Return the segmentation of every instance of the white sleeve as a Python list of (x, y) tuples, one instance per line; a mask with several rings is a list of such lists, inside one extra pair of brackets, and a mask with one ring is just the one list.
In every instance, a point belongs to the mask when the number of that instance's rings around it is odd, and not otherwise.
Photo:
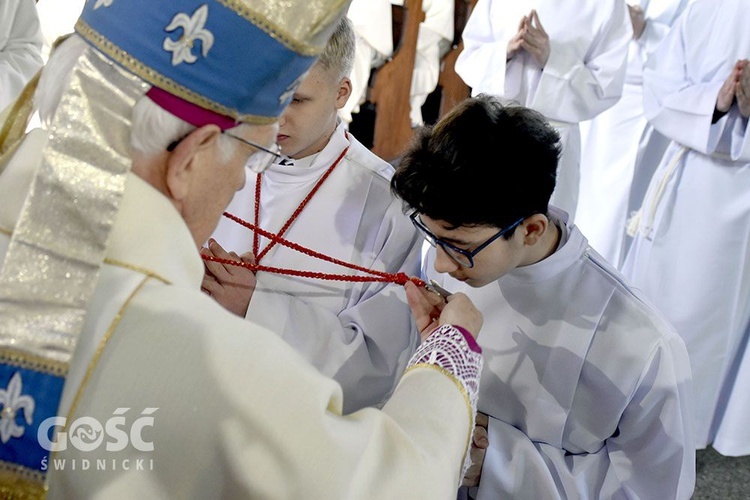
[(688, 71), (696, 65), (691, 59), (692, 52), (686, 43), (685, 34), (691, 30), (692, 22), (689, 8), (648, 60), (644, 68), (644, 108), (647, 119), (660, 132), (671, 139), (703, 154), (722, 153), (730, 156), (733, 161), (750, 162), (750, 140), (747, 129), (748, 119), (740, 115), (736, 106), (732, 106), (728, 114), (712, 125), (712, 120), (718, 94), (728, 73), (717, 78), (712, 75), (692, 74)]
[[(340, 411), (341, 391), (336, 383), (323, 376), (268, 330), (239, 320), (191, 290), (156, 286), (134, 299), (107, 347), (112, 354), (97, 367), (78, 407), (79, 414), (105, 422), (116, 408), (158, 408), (148, 436), (154, 445), (152, 453), (143, 454), (131, 446), (114, 454), (103, 447), (83, 453), (70, 445), (60, 458), (68, 460), (68, 469), (57, 469), (51, 476), (49, 498), (225, 498), (385, 499), (408, 498), (448, 499), (455, 495), (461, 476), (461, 467), (473, 426), (470, 398), (457, 376), (423, 363), (405, 373), (383, 411), (370, 408), (343, 417)], [(71, 459), (91, 461), (91, 472), (99, 461), (123, 463), (123, 458), (129, 459), (130, 471), (117, 464), (87, 475), (70, 469)], [(136, 472), (136, 458), (146, 465)], [(478, 373), (481, 362), (473, 364)]]
[[(329, 310), (289, 294), (256, 288), (246, 315), (248, 319), (261, 324), (276, 332), (306, 359), (324, 374), (337, 380), (344, 390), (344, 413), (367, 406), (378, 405), (389, 395), (420, 340), (406, 300), (404, 288), (396, 284), (364, 283), (353, 288), (350, 305), (337, 315)], [(406, 217), (400, 211), (400, 203), (393, 203), (381, 227), (381, 244), (376, 261), (385, 272), (403, 272), (410, 276), (418, 275), (421, 241)]]
[(655, 348), (630, 402), (623, 412), (614, 435), (596, 453), (572, 454), (550, 444), (532, 441), (519, 429), (492, 417), (488, 425), (490, 447), (485, 457), (478, 500), (494, 499), (521, 493), (524, 497), (552, 499), (577, 498), (656, 498), (690, 499), (695, 481), (694, 461), (695, 455), (691, 435), (691, 416), (689, 394), (690, 367), (684, 343), (674, 335)]
[(732, 161), (737, 161), (745, 163), (750, 162), (750, 135), (748, 132), (748, 118), (741, 116), (735, 106), (731, 111), (733, 115), (733, 125), (731, 129), (731, 149), (730, 153)]
[(455, 64), (455, 69), (458, 74), (468, 86), (483, 92), (500, 95), (504, 95), (506, 64), (506, 60), (508, 37), (500, 22), (497, 26), (493, 25), (490, 13), (491, 0), (479, 0), (470, 15), (462, 34), (462, 38), (464, 46)]
[(549, 59), (543, 70), (536, 93), (527, 105), (551, 119), (574, 123), (591, 119), (615, 104), (621, 97), (625, 78), (628, 49), (632, 34), (632, 27), (625, 2), (611, 2), (614, 6), (612, 14), (595, 38), (584, 60), (552, 40)]
[(646, 117), (655, 129), (670, 139), (704, 154), (709, 154), (715, 151), (721, 137), (725, 135), (726, 119), (721, 120), (715, 124), (711, 123), (719, 90), (724, 82), (723, 78), (714, 81), (689, 74), (689, 68), (693, 66), (684, 34), (692, 29), (688, 25), (692, 9), (688, 8), (659, 46), (650, 56), (644, 66), (644, 111)]
[(0, 26), (0, 110), (11, 104), (26, 84), (42, 66), (41, 50), (43, 43), (43, 39), (35, 3), (31, 0), (4, 0), (0, 9), (0, 22), (4, 25)]
[(653, 52), (661, 41), (666, 35), (690, 2), (690, 0), (670, 0), (659, 4), (655, 4), (651, 3), (646, 14), (646, 22), (642, 35), (637, 39), (637, 43), (644, 48), (646, 54)]

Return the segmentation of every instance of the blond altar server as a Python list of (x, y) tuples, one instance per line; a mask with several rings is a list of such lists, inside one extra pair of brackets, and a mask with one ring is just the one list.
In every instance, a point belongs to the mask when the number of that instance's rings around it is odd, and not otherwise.
[(668, 142), (649, 125), (643, 113), (642, 71), (647, 55), (653, 51), (691, 0), (641, 0), (627, 6), (635, 34), (629, 45), (628, 61), (623, 94), (617, 103), (591, 120), (581, 123), (582, 137), (581, 175), (580, 191), (576, 215), (576, 223), (596, 250), (616, 267), (620, 266), (625, 238), (629, 199), (638, 156), (644, 166), (637, 170), (640, 176), (650, 175), (644, 171), (645, 164), (657, 165)]
[(632, 36), (632, 29), (624, 0), (586, 0), (575, 2), (561, 2), (553, 0), (479, 0), (474, 8), (463, 32), (464, 49), (457, 60), (456, 71), (471, 88), (473, 94), (490, 93), (535, 109), (545, 115), (562, 135), (563, 152), (557, 175), (557, 184), (550, 203), (565, 210), (574, 221), (579, 189), (580, 137), (579, 122), (591, 119), (616, 103), (622, 94), (625, 74), (628, 45)]
[(352, 122), (352, 114), (358, 113), (361, 105), (366, 99), (371, 71), (383, 65), (393, 53), (393, 36), (391, 4), (390, 0), (352, 0), (346, 16), (352, 21), (356, 37), (356, 49), (353, 67), (350, 75), (352, 88), (350, 98), (338, 113), (346, 125)]
[(33, 0), (4, 0), (0, 5), (0, 112), (14, 100), (26, 84), (36, 73), (43, 64), (41, 53), (43, 39), (35, 3)]
[[(292, 102), (279, 119), (277, 141), (285, 156), (260, 175), (248, 170), (245, 186), (236, 194), (226, 211), (246, 221), (257, 222), (260, 228), (330, 257), (380, 271), (413, 275), (419, 274), (421, 240), (388, 187), (394, 168), (364, 147), (337, 119), (337, 113), (350, 97), (351, 84), (348, 76), (354, 55), (354, 34), (349, 22), (344, 21), (332, 36), (325, 51), (292, 97)], [(338, 381), (343, 388), (345, 413), (383, 403), (399, 378), (419, 341), (401, 285), (378, 282), (331, 281), (264, 272), (251, 273), (210, 263), (204, 288), (229, 310), (278, 334), (322, 372)], [(210, 244), (208, 251), (233, 251), (268, 267), (352, 276), (364, 273), (315, 258), (281, 245), (270, 245), (270, 240), (260, 234), (256, 245), (254, 231), (223, 217), (213, 236), (217, 243)]]
[[(199, 290), (204, 270), (197, 248), (212, 232), (221, 213), (243, 181), (245, 164), (260, 172), (273, 161), (278, 118), (344, 12), (347, 2), (289, 3), (287, 10), (276, 9), (276, 3), (187, 0), (89, 1), (76, 25), (77, 34), (55, 50), (44, 72), (35, 98), (45, 128), (23, 134), (27, 112), (3, 124), (0, 165), (0, 465), (0, 495), (4, 498), (385, 498), (408, 497), (451, 498), (458, 484), (471, 430), (482, 359), (473, 337), (481, 328), (481, 316), (464, 295), (456, 295), (448, 303), (407, 281), (407, 291), (423, 341), (389, 403), (381, 410), (367, 409), (343, 418), (341, 387), (315, 370), (269, 330), (232, 316)], [(285, 27), (282, 35), (269, 27)]]
[(653, 177), (642, 208), (634, 240), (622, 268), (672, 322), (684, 340), (690, 353), (696, 391), (695, 438), (699, 450), (710, 444), (720, 453), (733, 456), (750, 454), (750, 429), (747, 424), (750, 413), (750, 384), (748, 342), (750, 331), (750, 210), (750, 134), (748, 130), (750, 83), (750, 69), (746, 58), (750, 57), (750, 5), (741, 0), (698, 0), (690, 5), (644, 66), (644, 108), (647, 119), (660, 132), (673, 141)]

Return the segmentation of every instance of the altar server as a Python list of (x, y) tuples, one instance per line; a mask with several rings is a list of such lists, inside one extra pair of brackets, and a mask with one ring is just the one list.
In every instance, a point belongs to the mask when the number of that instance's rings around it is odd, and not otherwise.
[(625, 75), (628, 45), (632, 36), (632, 28), (624, 0), (586, 0), (571, 2), (561, 2), (557, 0), (479, 0), (472, 12), (463, 32), (464, 49), (456, 62), (456, 71), (472, 90), (473, 95), (480, 93), (494, 94), (537, 110), (548, 118), (562, 136), (563, 152), (557, 174), (557, 183), (551, 203), (567, 212), (574, 221), (579, 189), (580, 139), (579, 122), (591, 119), (616, 103), (622, 94)]
[(750, 220), (750, 135), (748, 128), (750, 84), (750, 33), (746, 28), (750, 20), (750, 4), (741, 0), (698, 0), (689, 7), (644, 66), (644, 110), (649, 123), (673, 141), (653, 177), (640, 212), (635, 237), (622, 269), (673, 323), (687, 345), (694, 375), (696, 396), (695, 443), (700, 450), (710, 444), (724, 456), (750, 455), (750, 428), (747, 424), (750, 411), (750, 353), (747, 346), (750, 333)]

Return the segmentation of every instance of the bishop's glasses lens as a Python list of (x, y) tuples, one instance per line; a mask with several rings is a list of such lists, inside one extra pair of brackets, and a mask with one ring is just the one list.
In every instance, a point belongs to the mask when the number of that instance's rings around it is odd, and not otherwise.
[(274, 161), (277, 157), (274, 153), (263, 150), (257, 150), (247, 159), (247, 167), (252, 171), (256, 173), (261, 173), (267, 169)]

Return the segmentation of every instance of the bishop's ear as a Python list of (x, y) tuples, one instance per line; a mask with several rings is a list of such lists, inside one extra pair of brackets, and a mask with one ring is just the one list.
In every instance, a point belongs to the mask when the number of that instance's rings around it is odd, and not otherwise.
[(219, 138), (222, 130), (216, 125), (205, 125), (194, 130), (180, 140), (172, 148), (167, 160), (166, 171), (166, 185), (172, 200), (181, 201), (188, 196), (191, 186), (197, 179), (198, 169), (209, 165), (216, 160), (216, 156), (212, 155), (212, 151), (217, 151)]

